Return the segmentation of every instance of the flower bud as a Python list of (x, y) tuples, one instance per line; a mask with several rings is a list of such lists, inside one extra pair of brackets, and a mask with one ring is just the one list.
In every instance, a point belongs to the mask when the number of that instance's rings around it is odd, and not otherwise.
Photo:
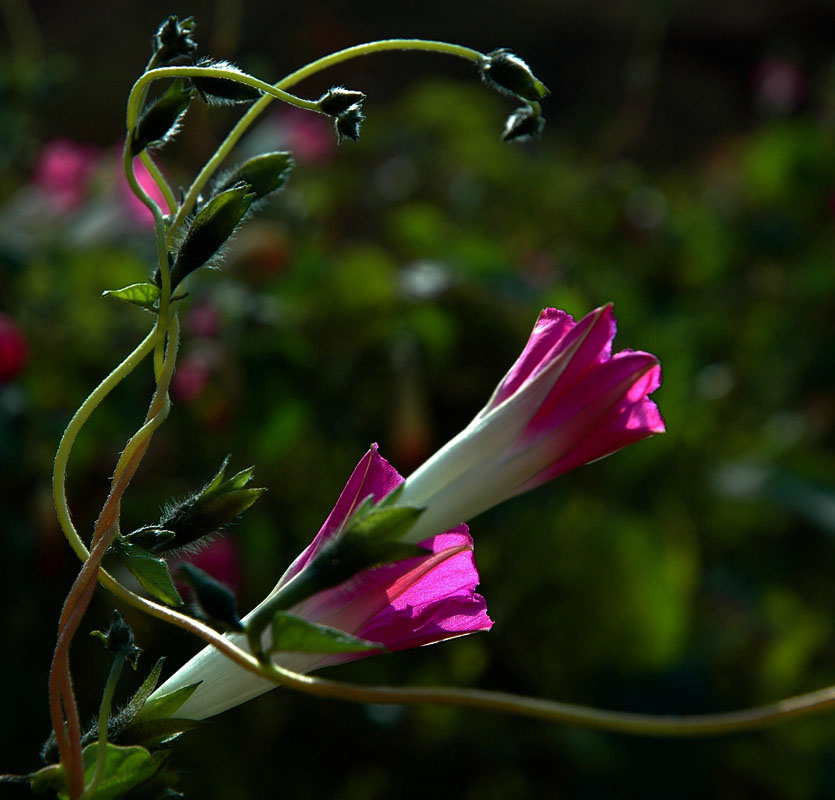
[(218, 472), (211, 481), (198, 492), (180, 501), (167, 506), (157, 524), (145, 526), (123, 537), (126, 542), (140, 546), (153, 553), (162, 553), (192, 545), (207, 537), (224, 529), (252, 505), (265, 490), (264, 488), (244, 488), (252, 478), (253, 468), (246, 469), (224, 481), (224, 475), (228, 462), (227, 456)]
[(337, 142), (341, 144), (342, 140), (346, 138), (350, 139), (355, 142), (359, 140), (361, 124), (365, 118), (362, 112), (359, 104), (354, 104), (338, 115), (336, 119), (335, 126), (337, 137)]
[(175, 286), (193, 271), (205, 265), (231, 236), (247, 212), (255, 196), (248, 183), (240, 183), (216, 195), (197, 213), (180, 248), (173, 266), (171, 276), (172, 286)]
[(111, 619), (111, 623), (107, 631), (92, 631), (91, 635), (101, 640), (108, 650), (115, 655), (122, 654), (136, 669), (136, 663), (142, 650), (135, 645), (134, 636), (130, 626), (126, 624), (120, 611), (114, 610)]
[(182, 563), (178, 570), (180, 577), (189, 584), (193, 591), (195, 600), (206, 617), (224, 630), (242, 631), (244, 627), (238, 614), (235, 597), (231, 590), (202, 570), (189, 563)]
[(341, 86), (333, 87), (321, 96), (318, 101), (320, 110), (324, 113), (334, 117), (338, 116), (348, 110), (351, 106), (360, 104), (367, 96), (362, 92), (353, 90), (349, 90)]
[(247, 183), (255, 196), (255, 200), (259, 200), (279, 189), (283, 186), (295, 164), (289, 152), (277, 151), (256, 156), (244, 162), (235, 168), (229, 176), (222, 179), (218, 191), (224, 191), (239, 183)]
[(171, 15), (160, 25), (151, 42), (153, 54), (152, 62), (154, 66), (169, 65), (173, 62), (181, 62), (190, 61), (193, 54), (197, 48), (197, 43), (192, 37), (196, 24), (191, 16), (181, 20), (175, 15)]
[(545, 119), (538, 110), (529, 105), (518, 108), (508, 116), (502, 135), (502, 139), (507, 142), (512, 141), (525, 141), (539, 136), (545, 128)]
[(190, 103), (195, 89), (180, 79), (176, 79), (165, 92), (144, 110), (131, 134), (130, 150), (132, 155), (137, 155), (146, 148), (152, 146), (160, 146), (171, 139), (177, 132), (181, 120)]
[[(192, 82), (200, 95), (201, 99), (209, 105), (229, 105), (250, 102), (258, 99), (263, 95), (260, 90), (231, 78), (205, 77), (192, 77)], [(210, 67), (223, 70), (233, 74), (245, 74), (229, 62), (221, 61), (215, 61), (207, 57), (203, 57), (194, 65), (198, 67)]]
[(546, 86), (534, 76), (526, 63), (508, 49), (501, 48), (491, 52), (481, 59), (479, 63), (479, 69), (483, 80), (493, 88), (502, 93), (519, 97), (533, 102), (540, 101), (550, 93)]

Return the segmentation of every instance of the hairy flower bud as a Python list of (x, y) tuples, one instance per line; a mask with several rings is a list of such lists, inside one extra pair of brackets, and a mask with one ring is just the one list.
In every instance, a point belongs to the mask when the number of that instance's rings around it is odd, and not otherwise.
[(144, 110), (131, 134), (130, 149), (133, 156), (137, 155), (146, 148), (152, 146), (159, 146), (170, 140), (177, 132), (182, 117), (188, 108), (194, 93), (194, 88), (178, 78), (168, 88), (165, 92)]
[(175, 15), (171, 15), (161, 24), (151, 40), (153, 55), (153, 66), (169, 65), (173, 62), (188, 62), (197, 48), (197, 43), (193, 38), (193, 34), (196, 24), (191, 16), (181, 20)]
[(359, 104), (354, 104), (338, 115), (335, 122), (335, 126), (337, 137), (337, 142), (341, 143), (344, 138), (348, 138), (355, 142), (359, 140), (361, 124), (365, 118), (362, 112)]
[(502, 93), (522, 98), (532, 102), (540, 101), (550, 93), (546, 86), (534, 76), (527, 64), (508, 49), (500, 48), (489, 53), (479, 61), (479, 70), (483, 80), (493, 88)]
[(529, 105), (518, 108), (508, 116), (502, 135), (503, 141), (525, 141), (539, 136), (545, 128), (545, 119), (537, 108)]
[(142, 650), (136, 646), (133, 633), (130, 627), (124, 620), (123, 616), (118, 610), (114, 610), (111, 619), (110, 625), (106, 631), (93, 630), (90, 634), (102, 641), (108, 651), (116, 655), (121, 655), (136, 668), (136, 663)]
[(265, 153), (249, 159), (238, 166), (229, 174), (220, 180), (218, 191), (224, 191), (239, 183), (247, 183), (254, 194), (256, 200), (260, 200), (283, 186), (295, 164), (289, 152), (280, 151)]
[[(206, 77), (192, 77), (192, 82), (200, 95), (201, 99), (209, 105), (229, 105), (254, 101), (263, 96), (260, 90), (232, 78)], [(207, 57), (203, 57), (194, 65), (198, 67), (209, 67), (226, 71), (232, 75), (236, 74), (243, 75), (242, 71), (229, 62), (223, 61), (216, 61)]]
[(360, 104), (367, 97), (363, 92), (354, 90), (349, 90), (341, 86), (333, 87), (321, 96), (318, 101), (320, 110), (324, 113), (333, 116), (338, 116), (348, 110), (351, 106)]
[(231, 236), (247, 212), (255, 196), (249, 184), (242, 182), (214, 196), (195, 216), (176, 257), (171, 273), (172, 286), (175, 286), (193, 271), (205, 265)]
[(199, 568), (189, 563), (182, 563), (178, 570), (180, 577), (189, 584), (194, 593), (194, 598), (200, 609), (207, 618), (224, 630), (230, 630), (239, 631), (243, 630), (243, 625), (237, 611), (237, 607), (234, 593), (227, 587)]

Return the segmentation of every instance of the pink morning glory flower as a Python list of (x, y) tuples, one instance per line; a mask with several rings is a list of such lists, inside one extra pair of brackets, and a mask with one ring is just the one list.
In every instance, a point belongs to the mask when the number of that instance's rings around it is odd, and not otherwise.
[(577, 322), (564, 311), (548, 307), (541, 314), (523, 351), (496, 389), (487, 404), (465, 429), (407, 478), (398, 503), (426, 508), (407, 538), (412, 542), (471, 518), (502, 501), (536, 487), (561, 474), (665, 430), (663, 419), (649, 395), (661, 385), (659, 359), (646, 352), (626, 350), (611, 354), (616, 325), (610, 304), (593, 311)]
[[(484, 598), (474, 591), (478, 581), (471, 538), (465, 524), (452, 529), (427, 538), (421, 543), (430, 553), (361, 572), (339, 586), (317, 593), (290, 609), (291, 613), (383, 645), (388, 650), (404, 650), (491, 628)], [(199, 681), (203, 682), (177, 712), (178, 717), (204, 719), (271, 690), (276, 685), (245, 670), (209, 646), (196, 655), (157, 690), (152, 698)], [(274, 591), (283, 586), (313, 558), (330, 538), (338, 534), (356, 507), (369, 495), (380, 501), (404, 480), (373, 446), (358, 464), (319, 533), (281, 578)], [(275, 662), (300, 673), (364, 657), (369, 653), (282, 653), (272, 656)], [(239, 646), (246, 648), (245, 636), (230, 635)]]

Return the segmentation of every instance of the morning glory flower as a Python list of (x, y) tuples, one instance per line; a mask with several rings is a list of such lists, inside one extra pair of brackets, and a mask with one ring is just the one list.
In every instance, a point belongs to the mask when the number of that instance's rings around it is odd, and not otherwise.
[(661, 371), (657, 357), (646, 352), (626, 350), (611, 354), (617, 325), (610, 304), (593, 311), (576, 323), (568, 313), (551, 307), (543, 310), (522, 353), (499, 384), (487, 404), (466, 428), (408, 477), (397, 503), (426, 509), (406, 538), (416, 542), (433, 532), (450, 528), (509, 498), (536, 487), (561, 474), (665, 430), (664, 421), (649, 395), (661, 385)]
[[(479, 579), (473, 556), (473, 544), (466, 525), (462, 525), (428, 537), (419, 544), (430, 552), (424, 555), (362, 571), (341, 585), (317, 593), (288, 610), (310, 622), (331, 626), (392, 651), (412, 648), (491, 628), (484, 598), (474, 591)], [(275, 688), (274, 683), (247, 672), (212, 647), (206, 647), (156, 690), (151, 699), (200, 681), (200, 686), (177, 711), (177, 717), (205, 719)], [(358, 505), (370, 495), (379, 501), (404, 481), (394, 468), (377, 452), (376, 444), (360, 461), (319, 533), (282, 577), (273, 591), (280, 589), (308, 563), (332, 537), (337, 535)], [(276, 664), (303, 673), (372, 655), (379, 651), (354, 653), (277, 653), (272, 656)], [(243, 648), (248, 650), (245, 636), (231, 634), (230, 638)]]

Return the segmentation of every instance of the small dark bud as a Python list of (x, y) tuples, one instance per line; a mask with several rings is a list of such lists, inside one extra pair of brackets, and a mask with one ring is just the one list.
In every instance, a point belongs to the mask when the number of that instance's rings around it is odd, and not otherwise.
[(101, 640), (109, 651), (115, 655), (121, 654), (130, 662), (135, 669), (141, 651), (135, 644), (133, 632), (127, 624), (119, 611), (114, 610), (109, 628), (106, 632), (92, 630), (91, 635)]
[(247, 212), (255, 196), (248, 184), (240, 183), (214, 196), (195, 216), (177, 255), (171, 274), (172, 287), (180, 283), (188, 274), (205, 265), (231, 236)]
[[(227, 105), (250, 102), (256, 100), (262, 96), (262, 92), (258, 89), (230, 78), (229, 79), (212, 77), (193, 77), (192, 81), (203, 101), (210, 105)], [(228, 62), (218, 61), (205, 57), (197, 61), (196, 67), (211, 67), (224, 70), (231, 73), (243, 74), (238, 68)]]
[(194, 30), (196, 26), (193, 17), (189, 16), (181, 21), (176, 15), (171, 15), (160, 26), (152, 38), (153, 66), (169, 65), (173, 62), (181, 62), (190, 61), (193, 54), (197, 48), (197, 44), (193, 37)]
[(512, 141), (522, 142), (539, 136), (545, 128), (545, 118), (533, 106), (525, 106), (517, 109), (508, 116), (502, 136), (503, 140), (507, 142)]
[(351, 106), (361, 104), (367, 96), (362, 92), (353, 90), (349, 90), (343, 87), (333, 87), (319, 98), (318, 102), (321, 111), (326, 114), (336, 117), (348, 110)]
[(123, 537), (126, 542), (139, 545), (154, 553), (162, 553), (195, 545), (205, 538), (221, 531), (248, 509), (266, 489), (262, 488), (245, 488), (252, 478), (253, 468), (245, 469), (225, 481), (224, 475), (228, 462), (228, 457), (211, 481), (198, 492), (165, 508), (158, 524), (145, 526)]
[(184, 563), (179, 566), (178, 574), (193, 590), (195, 600), (206, 617), (224, 630), (242, 631), (244, 628), (237, 611), (235, 596), (230, 589), (203, 571), (189, 563)]
[(162, 145), (176, 134), (181, 120), (191, 101), (194, 91), (193, 87), (187, 85), (184, 81), (177, 79), (170, 85), (166, 91), (143, 111), (131, 136), (131, 154), (135, 156), (147, 147)]
[(256, 156), (242, 163), (227, 177), (223, 179), (218, 191), (224, 191), (239, 183), (247, 183), (255, 195), (255, 199), (259, 200), (277, 190), (283, 186), (295, 164), (289, 152), (273, 152)]
[(337, 142), (341, 144), (342, 140), (346, 138), (356, 142), (360, 137), (360, 128), (361, 124), (365, 118), (362, 112), (359, 104), (354, 104), (337, 116), (335, 123)]
[(532, 102), (540, 101), (550, 93), (546, 86), (534, 76), (526, 63), (508, 49), (502, 48), (493, 51), (482, 58), (479, 64), (479, 69), (483, 80), (493, 88), (502, 93), (519, 97)]

